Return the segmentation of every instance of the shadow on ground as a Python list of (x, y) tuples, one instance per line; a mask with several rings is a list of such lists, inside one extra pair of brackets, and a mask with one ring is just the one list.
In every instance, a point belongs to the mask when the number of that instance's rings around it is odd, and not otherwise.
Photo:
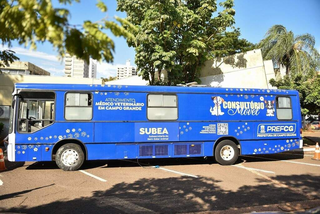
[[(141, 159), (119, 160), (112, 160), (90, 161), (86, 161), (81, 168), (82, 169), (103, 168), (133, 167), (139, 167), (160, 166), (183, 165), (197, 165), (218, 164), (212, 156), (208, 158), (179, 158), (157, 159)], [(241, 156), (236, 163), (241, 163), (245, 161), (248, 162), (259, 162), (274, 161), (298, 159), (303, 159), (304, 155), (302, 151), (293, 153), (287, 152), (279, 154), (267, 155), (242, 156)], [(53, 162), (36, 162), (26, 167), (27, 170), (37, 170), (54, 169), (58, 169), (57, 165)]]
[(305, 136), (304, 138), (303, 136), (304, 142), (304, 146), (312, 146), (316, 145), (317, 142), (320, 143), (320, 137), (310, 136)]
[[(306, 175), (276, 176), (272, 178), (293, 188), (288, 188), (276, 186), (268, 180), (260, 179), (258, 185), (254, 186), (244, 185), (236, 191), (227, 190), (220, 187), (220, 180), (204, 177), (197, 178), (183, 177), (177, 177), (158, 179), (141, 179), (131, 183), (127, 183), (123, 182), (115, 185), (106, 191), (97, 191), (93, 192), (91, 197), (82, 197), (72, 200), (57, 201), (36, 207), (32, 207), (22, 206), (9, 209), (0, 209), (1, 212), (43, 213), (54, 213), (59, 212), (59, 214), (70, 213), (171, 213), (228, 210), (242, 212), (241, 208), (250, 207), (258, 207), (253, 210), (257, 211), (266, 210), (270, 204), (295, 203), (297, 207), (301, 207), (306, 206), (303, 201), (308, 200), (311, 204), (308, 208), (320, 206), (319, 194), (317, 193), (320, 188), (320, 177), (304, 174)], [(3, 203), (8, 196), (0, 197), (0, 204)], [(15, 197), (26, 193), (20, 192), (11, 194)], [(311, 199), (305, 195), (313, 195), (314, 199)], [(303, 189), (303, 191), (297, 191), (293, 189), (296, 188)], [(269, 209), (273, 210), (276, 208), (271, 206)], [(278, 211), (280, 206), (276, 205)], [(291, 211), (295, 208), (290, 207)]]

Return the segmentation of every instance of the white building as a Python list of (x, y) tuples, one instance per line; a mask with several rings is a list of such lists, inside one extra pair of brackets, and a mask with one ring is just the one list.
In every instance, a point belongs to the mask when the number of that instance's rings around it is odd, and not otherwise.
[(237, 87), (242, 88), (273, 88), (269, 82), (271, 78), (275, 79), (275, 74), (272, 60), (265, 61), (264, 62), (260, 48), (243, 53), (241, 53), (226, 57), (218, 59), (211, 60), (206, 62), (200, 73), (201, 84), (210, 86), (215, 87), (228, 87), (233, 88)]
[(95, 79), (97, 75), (97, 61), (93, 59), (90, 58), (89, 69), (89, 78), (93, 78)]
[(74, 56), (69, 56), (71, 55), (67, 54), (64, 59), (65, 63), (65, 67), (64, 72), (65, 72), (65, 76), (69, 77), (73, 77), (88, 78), (89, 76), (89, 66), (84, 60), (78, 59)]
[[(6, 66), (7, 65), (0, 66), (0, 71), (3, 73), (21, 75), (37, 75), (50, 76), (50, 73), (47, 71), (33, 64), (34, 63), (19, 61), (15, 61)], [(4, 64), (3, 62), (2, 64)]]
[(130, 60), (127, 60), (126, 62), (126, 66), (122, 67), (118, 67), (117, 70), (117, 79), (121, 79), (137, 75), (137, 73), (136, 68), (130, 65)]

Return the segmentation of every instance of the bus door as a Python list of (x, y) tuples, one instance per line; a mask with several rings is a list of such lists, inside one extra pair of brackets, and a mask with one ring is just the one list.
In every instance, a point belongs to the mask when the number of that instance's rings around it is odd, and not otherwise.
[(20, 94), (21, 96), (18, 107), (18, 116), (17, 129), (18, 133), (33, 133), (38, 131), (53, 123), (54, 119), (54, 114), (55, 110), (54, 105), (55, 94), (52, 92), (21, 92)]

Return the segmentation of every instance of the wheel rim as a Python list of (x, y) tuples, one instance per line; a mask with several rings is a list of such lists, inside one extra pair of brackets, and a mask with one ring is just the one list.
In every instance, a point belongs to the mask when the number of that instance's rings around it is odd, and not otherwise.
[(69, 149), (67, 150), (66, 150), (62, 153), (61, 158), (63, 164), (67, 166), (71, 166), (75, 165), (78, 161), (79, 159), (79, 155), (77, 151), (73, 149)]
[(235, 153), (234, 149), (230, 145), (226, 145), (222, 147), (220, 151), (220, 155), (223, 160), (228, 161), (232, 159), (234, 157)]

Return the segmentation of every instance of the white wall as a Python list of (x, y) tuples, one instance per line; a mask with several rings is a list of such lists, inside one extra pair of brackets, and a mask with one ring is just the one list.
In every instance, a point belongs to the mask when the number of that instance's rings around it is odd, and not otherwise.
[(206, 62), (203, 68), (200, 73), (201, 84), (216, 87), (223, 87), (256, 88), (272, 88), (268, 81), (272, 78), (275, 78), (272, 61), (263, 61), (262, 55), (260, 49), (254, 50), (219, 59), (212, 60)]

